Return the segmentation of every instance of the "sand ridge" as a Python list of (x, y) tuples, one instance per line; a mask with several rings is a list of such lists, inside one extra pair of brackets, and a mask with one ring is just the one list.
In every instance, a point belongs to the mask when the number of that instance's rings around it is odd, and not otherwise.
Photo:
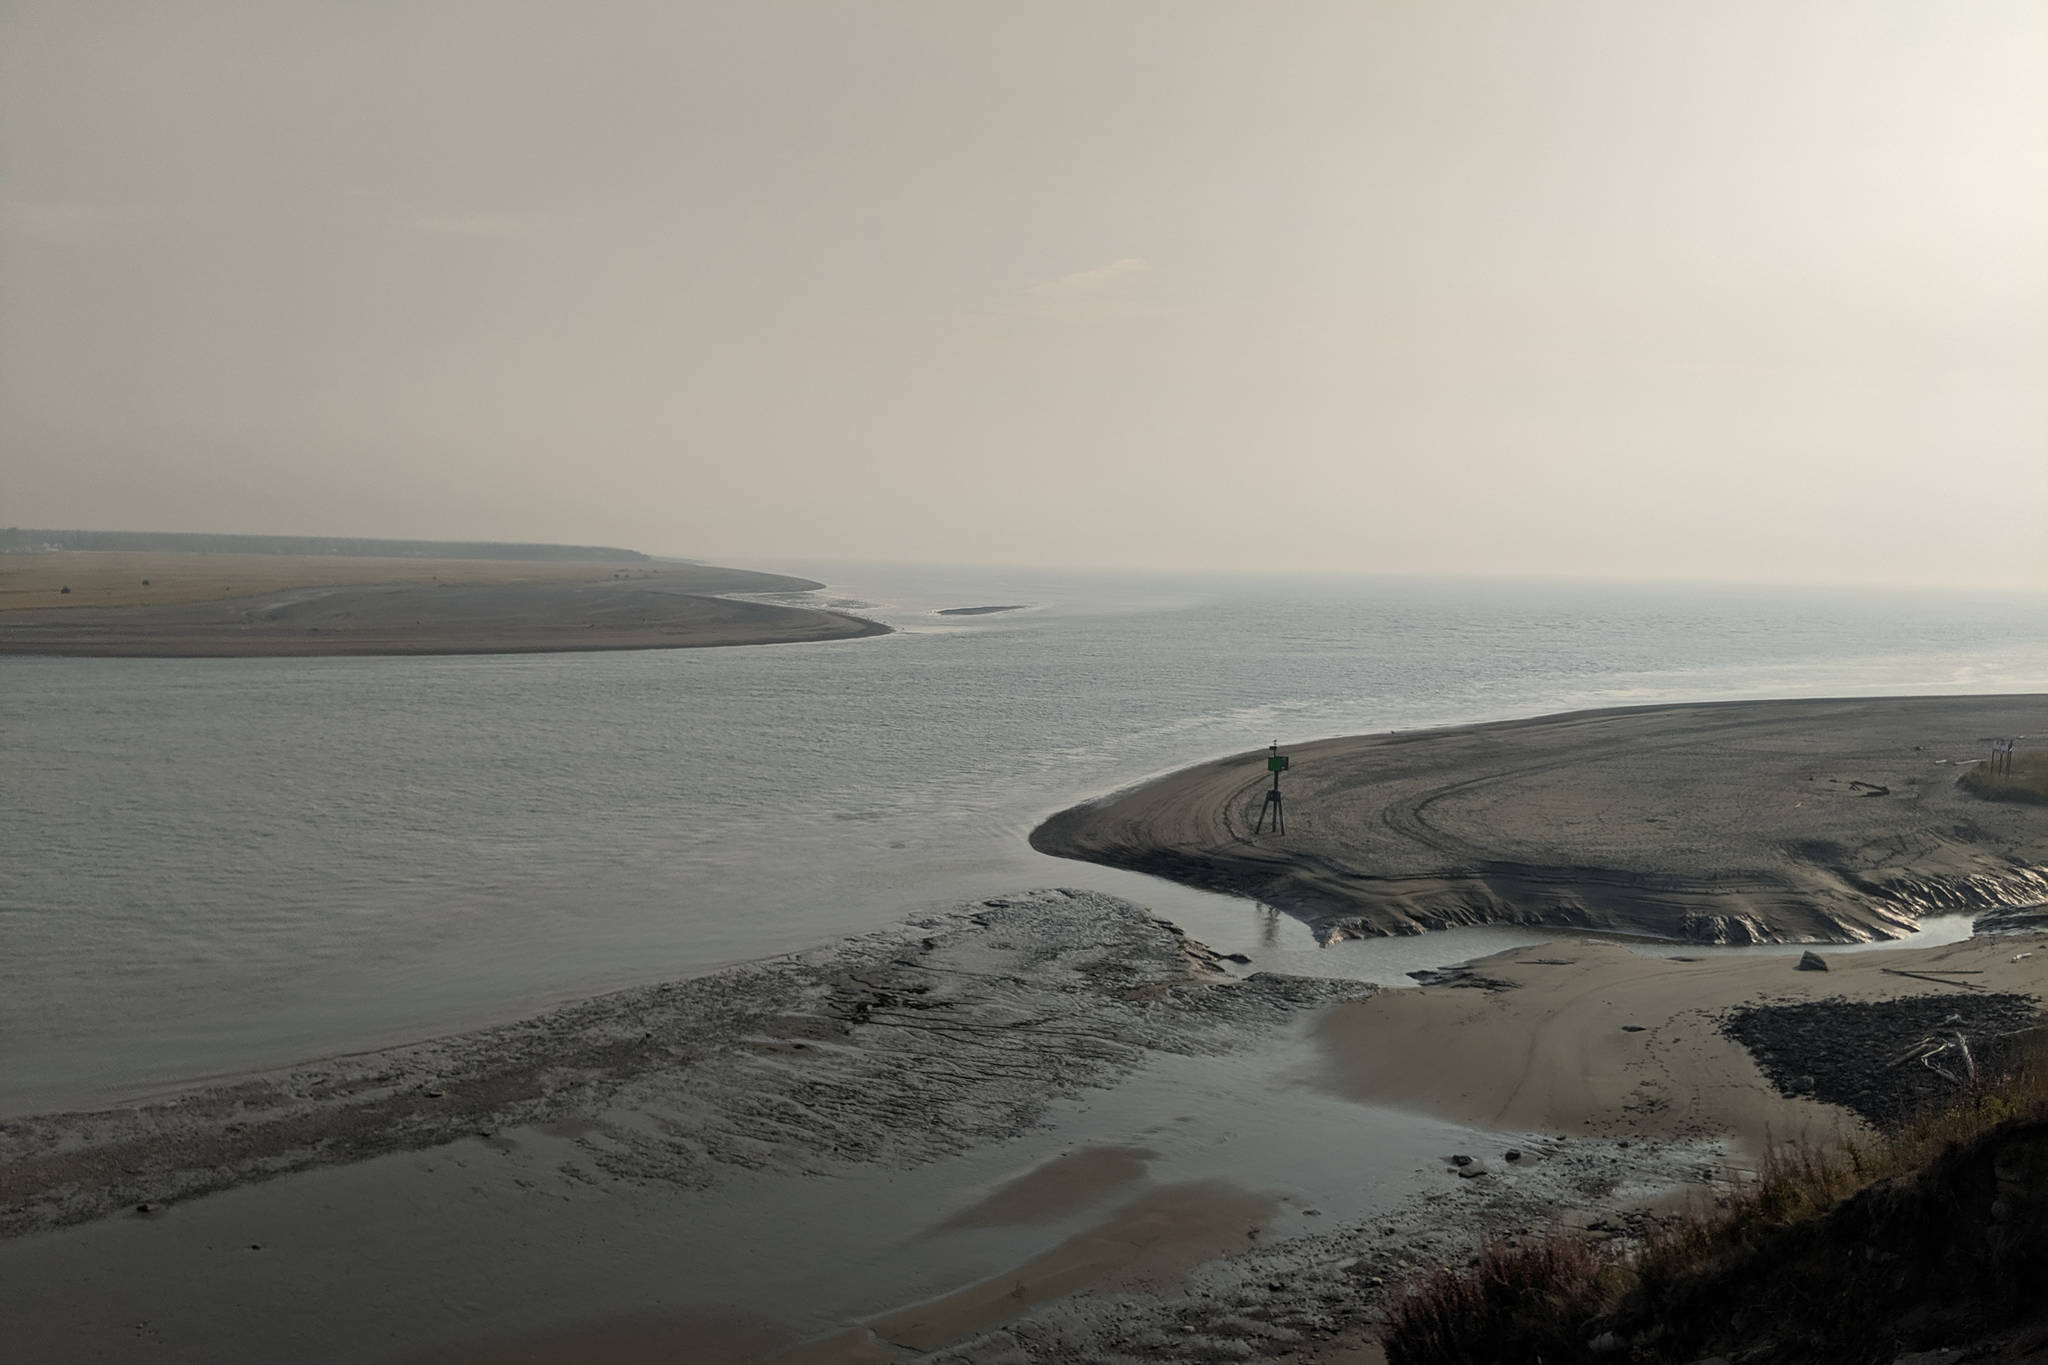
[(1291, 747), (1293, 766), (1283, 779), (1288, 833), (1255, 832), (1267, 779), (1263, 751), (1214, 761), (1051, 817), (1031, 835), (1039, 850), (1255, 897), (1309, 919), (1326, 937), (1397, 933), (1483, 922), (1537, 923), (1632, 932), (1701, 942), (1854, 941), (1900, 936), (1927, 913), (1998, 908), (2048, 901), (2048, 824), (2037, 811), (1978, 800), (1955, 789), (1955, 776), (1984, 753), (1986, 736), (2048, 731), (2048, 698), (2036, 695), (1740, 702), (1617, 708), (1482, 725), (1324, 740)]

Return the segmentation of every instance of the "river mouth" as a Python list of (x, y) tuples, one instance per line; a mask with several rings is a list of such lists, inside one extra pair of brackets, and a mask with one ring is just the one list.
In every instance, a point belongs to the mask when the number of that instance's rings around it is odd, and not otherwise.
[[(2018, 689), (2048, 681), (2048, 646), (2012, 640), (2007, 602), (1573, 588), (1338, 579), (1309, 581), (787, 565), (833, 587), (807, 601), (875, 617), (895, 635), (754, 649), (427, 658), (221, 659), (0, 659), (9, 762), (0, 768), (0, 846), (29, 852), (6, 867), (7, 990), (0, 992), (0, 1106), (11, 1114), (94, 1107), (185, 1085), (511, 1022), (574, 1001), (807, 948), (1018, 888), (1069, 884), (1157, 902), (1113, 870), (1038, 855), (1025, 838), (1043, 815), (1140, 777), (1285, 738), (1479, 721), (1575, 706), (1718, 697)], [(1029, 603), (1031, 611), (938, 619), (947, 606)], [(1873, 653), (1872, 613), (1896, 624), (1900, 647)]]

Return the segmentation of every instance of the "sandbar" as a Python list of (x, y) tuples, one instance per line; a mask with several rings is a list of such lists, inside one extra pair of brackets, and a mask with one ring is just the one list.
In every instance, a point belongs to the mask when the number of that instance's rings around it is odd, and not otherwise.
[(832, 640), (889, 633), (886, 625), (806, 605), (735, 600), (715, 593), (797, 593), (823, 586), (806, 579), (673, 561), (633, 563), (344, 556), (60, 552), (0, 556), (0, 654), (189, 657), (509, 653), (676, 648)]
[(2048, 823), (2038, 810), (1980, 800), (1956, 788), (1956, 777), (1986, 752), (1986, 737), (2048, 730), (2048, 697), (2034, 695), (1738, 702), (1616, 708), (1470, 726), (1325, 740), (1291, 747), (1292, 765), (1282, 779), (1287, 833), (1257, 830), (1269, 779), (1263, 750), (1214, 761), (1054, 815), (1031, 835), (1039, 850), (1256, 898), (1308, 920), (1326, 940), (1492, 922), (1569, 926), (1711, 943), (1868, 941), (1905, 935), (1928, 913), (2010, 909), (2048, 901)]

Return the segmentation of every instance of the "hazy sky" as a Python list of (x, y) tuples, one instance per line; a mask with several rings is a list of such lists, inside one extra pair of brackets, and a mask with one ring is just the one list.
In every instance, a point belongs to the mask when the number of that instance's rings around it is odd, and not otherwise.
[(0, 0), (0, 524), (598, 541), (741, 562), (771, 557), (2048, 585), (2048, 6), (2037, 0), (1728, 0), (784, 2)]

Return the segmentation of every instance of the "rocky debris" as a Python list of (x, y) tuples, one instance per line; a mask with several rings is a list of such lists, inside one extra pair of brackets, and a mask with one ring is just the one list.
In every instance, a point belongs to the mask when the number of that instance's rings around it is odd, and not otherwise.
[[(2019, 1035), (2038, 1025), (2040, 1003), (2026, 994), (1985, 992), (1920, 996), (1881, 1001), (1826, 1000), (1796, 1004), (1741, 1007), (1722, 1016), (1721, 1031), (1748, 1049), (1765, 1075), (1781, 1093), (1806, 1096), (1847, 1108), (1877, 1127), (1894, 1127), (1928, 1106), (1947, 1104), (1960, 1095), (1970, 1067), (1996, 1070)], [(1969, 1061), (1947, 1055), (1958, 1037), (1967, 1045)]]
[(1460, 964), (1441, 968), (1411, 970), (1406, 974), (1420, 985), (1475, 989), (1496, 992), (1514, 989), (1517, 983), (1481, 974), (1469, 965)]
[(1804, 951), (1794, 969), (1801, 971), (1815, 971), (1824, 972), (1829, 970), (1829, 966), (1826, 960), (1817, 953), (1811, 950)]
[(124, 1110), (0, 1121), (1, 1236), (83, 1221), (147, 1199), (154, 1206), (271, 1175), (427, 1147), (524, 1124), (570, 1124), (593, 1165), (621, 1178), (702, 1187), (734, 1169), (821, 1170), (836, 1162), (923, 1162), (1032, 1127), (1060, 1095), (1110, 1083), (1154, 1054), (1205, 1055), (1240, 1050), (1305, 1009), (1371, 993), (1363, 982), (1223, 972), (1212, 951), (1132, 903), (1094, 892), (1053, 890), (994, 900), (810, 953), (590, 1000), (536, 1018), (459, 1037), (341, 1059)]

